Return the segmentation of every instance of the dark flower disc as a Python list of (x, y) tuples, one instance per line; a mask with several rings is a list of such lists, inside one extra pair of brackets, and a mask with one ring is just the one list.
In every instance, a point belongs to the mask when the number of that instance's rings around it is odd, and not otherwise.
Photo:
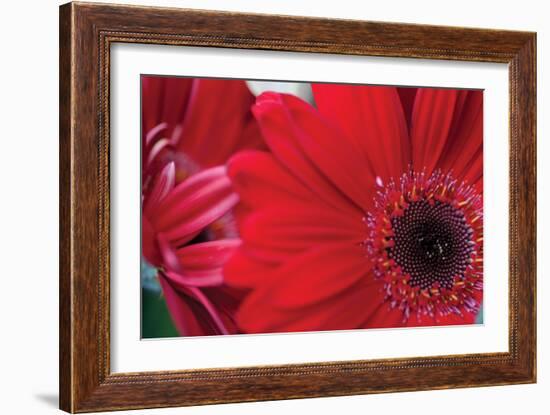
[(402, 176), (398, 182), (391, 181), (385, 186), (381, 180), (377, 181), (380, 190), (375, 198), (375, 209), (365, 217), (369, 232), (364, 244), (373, 263), (373, 275), (384, 282), (385, 301), (392, 307), (402, 310), (405, 323), (413, 313), (417, 319), (428, 314), (436, 319), (450, 314), (461, 315), (465, 312), (476, 314), (480, 306), (474, 291), (482, 291), (483, 255), (483, 220), (482, 197), (475, 188), (457, 180), (450, 175), (437, 171), (428, 177), (423, 173), (411, 172)]
[(392, 227), (395, 234), (393, 238), (395, 245), (388, 250), (388, 256), (401, 266), (403, 270), (411, 276), (409, 285), (424, 288), (429, 288), (437, 281), (441, 287), (452, 289), (455, 276), (462, 276), (465, 272), (474, 248), (471, 239), (473, 232), (467, 223), (462, 211), (449, 204), (436, 201), (431, 203), (425, 200), (410, 203), (401, 216), (391, 218)]

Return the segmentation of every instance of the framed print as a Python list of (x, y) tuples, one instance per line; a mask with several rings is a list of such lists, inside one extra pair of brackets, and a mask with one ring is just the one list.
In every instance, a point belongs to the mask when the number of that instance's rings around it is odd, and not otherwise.
[(535, 230), (536, 34), (525, 32), (213, 12), (163, 8), (71, 3), (60, 7), (60, 405), (68, 413), (526, 383), (536, 382)]

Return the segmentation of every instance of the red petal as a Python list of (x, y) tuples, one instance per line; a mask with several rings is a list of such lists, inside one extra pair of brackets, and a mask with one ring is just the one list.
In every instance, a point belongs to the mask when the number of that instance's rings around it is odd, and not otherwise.
[(419, 88), (407, 87), (398, 87), (397, 89), (403, 108), (405, 118), (410, 132), (410, 126), (412, 118), (412, 111), (416, 94)]
[(223, 280), (221, 268), (211, 268), (213, 269), (182, 271), (180, 272), (166, 271), (166, 277), (174, 284), (180, 288), (200, 287), (199, 288), (220, 286), (222, 284)]
[(178, 272), (182, 270), (177, 256), (175, 250), (171, 245), (169, 240), (163, 233), (157, 233), (157, 241), (159, 249), (160, 254), (162, 258), (162, 264), (164, 268)]
[[(346, 133), (349, 141), (355, 144), (354, 148), (358, 149), (369, 164), (371, 173), (374, 177), (379, 176), (385, 181), (391, 177), (397, 178), (406, 170), (410, 160), (410, 148), (406, 122), (401, 102), (396, 88), (390, 87), (348, 85), (334, 84), (313, 84), (313, 89), (315, 100), (320, 112)], [(372, 180), (369, 185), (373, 185)]]
[(190, 306), (188, 301), (188, 297), (184, 294), (180, 293), (174, 289), (170, 283), (164, 276), (160, 275), (159, 280), (171, 318), (181, 336), (197, 336), (207, 334), (197, 319)]
[(195, 212), (192, 216), (188, 215), (178, 224), (166, 231), (167, 237), (176, 244), (180, 245), (192, 239), (200, 231), (227, 213), (238, 201), (238, 196), (232, 192), (222, 196), (208, 199), (208, 203), (200, 204), (196, 204), (203, 209), (196, 208)]
[(229, 334), (229, 331), (225, 325), (221, 312), (216, 305), (214, 305), (208, 296), (200, 289), (196, 287), (188, 287), (189, 291), (193, 294), (194, 297), (201, 305), (208, 314), (209, 318), (212, 322), (216, 333), (224, 335)]
[[(460, 180), (469, 173), (468, 169), (475, 161), (473, 160), (483, 156), (483, 91), (465, 91), (466, 97), (460, 114), (456, 114), (447, 144), (442, 153), (438, 166), (446, 171), (453, 171), (456, 178)], [(481, 170), (473, 174), (482, 174)]]
[(158, 141), (153, 139), (157, 138), (167, 129), (168, 125), (166, 122), (163, 122), (148, 130), (144, 137), (145, 141), (144, 140), (145, 147), (149, 147), (153, 144), (152, 143)]
[(425, 170), (427, 175), (431, 174), (437, 163), (449, 138), (455, 114), (460, 114), (467, 91), (432, 88), (421, 88), (417, 92), (412, 115), (412, 127), (411, 132), (413, 169), (418, 172)]
[(467, 312), (465, 312), (462, 316), (454, 313), (451, 313), (445, 316), (438, 315), (436, 318), (428, 315), (423, 315), (417, 316), (416, 314), (412, 314), (406, 324), (408, 327), (429, 326), (438, 326), (459, 325), (470, 324), (474, 323), (476, 316)]
[(164, 135), (170, 137), (175, 126), (179, 123), (183, 122), (187, 108), (189, 98), (193, 79), (189, 78), (152, 76), (141, 76), (142, 90), (142, 123), (144, 136), (152, 129), (159, 124), (165, 122), (168, 128)]
[(341, 134), (325, 122), (313, 107), (296, 97), (290, 95), (271, 93), (263, 93), (258, 99), (253, 111), (259, 123), (266, 141), (276, 158), (299, 180), (327, 202), (335, 206), (340, 206), (354, 202), (361, 210), (366, 210), (371, 206), (372, 198), (368, 191), (370, 183), (374, 182), (364, 159), (350, 146), (341, 144)]
[(254, 97), (243, 80), (195, 79), (190, 101), (183, 126), (184, 135), (179, 144), (179, 149), (187, 154), (204, 168), (224, 163), (236, 151), (243, 148), (259, 147), (262, 142), (260, 133), (250, 109), (254, 101)]
[(226, 168), (223, 166), (219, 166), (213, 168), (207, 169), (193, 175), (177, 185), (166, 198), (163, 203), (163, 211), (172, 209), (181, 202), (191, 198), (195, 194), (205, 187), (214, 183), (221, 187), (228, 186), (229, 188), (230, 184), (226, 172)]
[(365, 231), (362, 220), (354, 220), (341, 214), (290, 201), (288, 204), (276, 204), (272, 208), (256, 211), (241, 221), (240, 232), (249, 252), (257, 258), (262, 258), (268, 261), (284, 261), (294, 254), (324, 244), (335, 242), (358, 246), (365, 238)]
[(240, 288), (251, 288), (255, 286), (263, 284), (270, 274), (270, 272), (274, 267), (271, 265), (255, 260), (247, 253), (245, 248), (241, 246), (227, 262), (223, 270), (224, 279), (228, 285)]
[(168, 158), (165, 156), (169, 153), (171, 144), (170, 140), (166, 138), (162, 138), (155, 142), (152, 146), (148, 152), (144, 161), (144, 168), (150, 171), (155, 171), (157, 166), (165, 163)]
[(313, 193), (285, 169), (281, 165), (271, 154), (266, 152), (249, 150), (238, 153), (229, 160), (228, 167), (228, 174), (232, 181), (234, 189), (239, 195), (241, 202), (251, 208), (256, 209), (271, 206), (274, 200), (287, 199), (296, 199), (302, 201), (309, 201), (318, 197)]
[(458, 177), (462, 179), (468, 183), (476, 186), (479, 193), (483, 192), (482, 188), (483, 184), (483, 152), (481, 147), (478, 152), (471, 161), (468, 165), (466, 165), (462, 173)]
[(175, 167), (174, 163), (169, 163), (156, 177), (150, 192), (146, 197), (143, 204), (143, 213), (146, 215), (150, 215), (152, 210), (156, 208), (162, 199), (173, 189), (175, 182)]
[(150, 223), (148, 219), (145, 215), (142, 215), (142, 253), (143, 255), (149, 263), (155, 266), (159, 266), (161, 264), (162, 260), (157, 244), (156, 238), (156, 234)]
[(370, 268), (364, 247), (341, 243), (320, 244), (321, 245), (287, 262), (281, 267), (273, 271), (278, 277), (273, 278), (275, 283), (270, 285), (270, 302), (273, 307), (291, 308), (302, 307), (319, 302), (337, 294), (354, 284), (367, 274)]
[(233, 192), (229, 178), (224, 174), (212, 173), (219, 169), (215, 168), (201, 172), (178, 185), (165, 199), (152, 216), (153, 225), (158, 231), (163, 231), (169, 240), (174, 242), (183, 243), (188, 240), (195, 234), (228, 212), (238, 201), (237, 195)]
[(344, 291), (337, 295), (332, 296), (325, 301), (302, 308), (283, 309), (270, 306), (271, 293), (269, 289), (257, 291), (245, 298), (237, 314), (238, 326), (244, 331), (250, 333), (283, 332), (316, 331), (353, 329), (361, 328), (361, 324), (366, 318), (370, 312), (370, 305), (373, 301), (373, 295), (376, 291), (372, 285), (361, 280)]
[(177, 251), (178, 257), (184, 271), (195, 270), (206, 270), (216, 268), (221, 268), (241, 244), (240, 239), (224, 239), (219, 240), (189, 245)]
[(328, 311), (325, 313), (319, 313), (318, 317), (324, 330), (332, 330), (355, 329), (362, 328), (362, 322), (369, 316), (373, 309), (379, 307), (379, 298), (380, 282), (372, 279), (365, 281), (369, 278), (363, 278), (359, 283), (354, 285), (344, 292), (323, 304), (323, 309)]
[(384, 328), (403, 327), (405, 324), (404, 318), (403, 311), (397, 308), (391, 308), (388, 302), (384, 303), (382, 301), (383, 297), (382, 293), (379, 297), (380, 299), (379, 306), (370, 316), (363, 324), (363, 328)]

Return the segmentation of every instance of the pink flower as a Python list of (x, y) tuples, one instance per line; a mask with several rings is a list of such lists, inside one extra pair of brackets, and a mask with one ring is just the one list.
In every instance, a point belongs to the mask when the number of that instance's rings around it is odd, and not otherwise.
[(142, 124), (142, 252), (147, 261), (157, 268), (159, 280), (172, 318), (179, 332), (185, 336), (235, 333), (236, 329), (233, 314), (242, 297), (242, 291), (226, 287), (223, 283), (221, 272), (224, 263), (239, 244), (231, 211), (238, 200), (224, 167), (225, 160), (239, 149), (260, 147), (262, 141), (256, 124), (250, 112), (250, 106), (254, 99), (243, 81), (153, 77), (145, 76), (142, 80), (143, 95)]
[(180, 182), (190, 175), (206, 168), (224, 164), (233, 153), (242, 149), (263, 147), (263, 143), (259, 130), (250, 110), (255, 100), (244, 81), (152, 76), (142, 76), (142, 156), (143, 186), (146, 191), (154, 175), (160, 171), (170, 160), (176, 164), (176, 181)]

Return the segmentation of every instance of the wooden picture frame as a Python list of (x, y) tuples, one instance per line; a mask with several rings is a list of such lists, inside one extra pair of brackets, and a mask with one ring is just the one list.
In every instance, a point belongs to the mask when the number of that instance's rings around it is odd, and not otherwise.
[[(99, 4), (69, 3), (60, 7), (60, 408), (69, 412), (83, 412), (328, 396), (527, 383), (536, 381), (536, 95), (536, 34), (525, 32), (248, 14)], [(110, 286), (109, 101), (110, 46), (118, 42), (287, 51), (504, 63), (509, 64), (510, 188), (509, 352), (413, 358), (295, 364), (273, 366), (135, 373), (110, 373)]]

